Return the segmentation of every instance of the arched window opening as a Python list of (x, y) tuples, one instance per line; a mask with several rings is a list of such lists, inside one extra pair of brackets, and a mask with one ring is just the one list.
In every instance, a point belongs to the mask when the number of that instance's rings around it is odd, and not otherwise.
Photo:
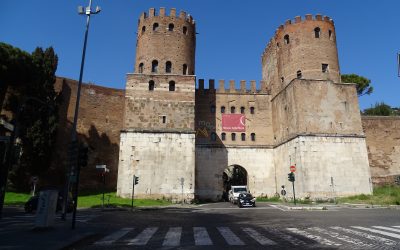
[(226, 140), (226, 133), (222, 133), (221, 136), (221, 140), (224, 141)]
[(322, 64), (322, 71), (323, 73), (327, 73), (329, 70), (329, 65), (327, 64)]
[(255, 108), (254, 107), (250, 107), (250, 113), (253, 114), (255, 113)]
[(241, 133), (241, 140), (244, 141), (245, 141), (246, 137), (245, 133)]
[(210, 108), (210, 112), (213, 113), (217, 112), (216, 111), (216, 109), (215, 105), (212, 105)]
[(221, 113), (225, 113), (225, 106), (221, 106)]
[(251, 133), (251, 140), (254, 141), (255, 141), (256, 137), (255, 133)]
[(284, 42), (285, 44), (289, 44), (290, 41), (289, 36), (290, 35), (285, 35), (284, 38)]
[(175, 91), (175, 82), (174, 81), (170, 81), (169, 84), (169, 91)]
[(315, 38), (320, 38), (320, 28), (318, 27), (317, 26), (314, 30)]
[(187, 75), (188, 73), (188, 68), (187, 64), (183, 64), (183, 75)]
[(232, 133), (231, 136), (231, 140), (234, 141), (236, 140), (236, 133)]
[(211, 141), (216, 141), (216, 134), (217, 133), (213, 132), (211, 134)]
[(281, 83), (284, 83), (284, 77), (281, 77)]
[(157, 73), (158, 71), (158, 61), (157, 60), (153, 60), (152, 63), (152, 68), (151, 72), (153, 73)]
[(145, 26), (142, 26), (142, 34), (145, 32), (146, 28)]
[(140, 63), (138, 69), (138, 73), (143, 73), (144, 64), (142, 63)]
[(159, 27), (159, 24), (158, 23), (154, 23), (153, 26), (153, 31), (157, 31)]
[(166, 73), (171, 73), (172, 69), (172, 64), (169, 60), (168, 62), (167, 60), (165, 68)]
[(183, 34), (185, 34), (186, 36), (187, 32), (187, 27), (185, 25), (183, 28)]
[(150, 80), (149, 83), (149, 91), (154, 91), (155, 85), (154, 81), (152, 80)]
[(302, 74), (301, 70), (298, 70), (297, 73), (297, 78), (300, 79), (302, 78)]
[(235, 112), (235, 106), (232, 106), (231, 109), (231, 113), (234, 114)]
[(333, 36), (331, 35), (333, 34), (332, 31), (333, 30), (329, 30), (328, 34), (329, 32), (329, 38), (331, 41)]
[(240, 110), (242, 115), (243, 114), (245, 113), (245, 107), (241, 107)]
[(170, 23), (168, 27), (168, 31), (171, 31), (171, 33), (174, 29), (174, 24)]

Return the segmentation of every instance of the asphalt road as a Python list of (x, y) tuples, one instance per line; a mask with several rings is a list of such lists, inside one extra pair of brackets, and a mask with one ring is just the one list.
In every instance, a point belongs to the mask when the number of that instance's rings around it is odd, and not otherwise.
[(256, 208), (244, 208), (240, 209), (228, 203), (216, 203), (187, 208), (183, 207), (152, 209), (142, 209), (131, 211), (114, 211), (102, 212), (92, 220), (88, 221), (90, 228), (95, 228), (96, 233), (70, 246), (69, 249), (214, 249), (330, 249), (400, 249), (400, 210), (396, 209), (374, 208), (360, 208), (330, 207), (326, 210), (286, 210), (282, 207), (273, 206), (263, 203), (258, 203)]
[(34, 227), (35, 215), (23, 213), (23, 209), (14, 207), (7, 207), (4, 212), (5, 217), (0, 220), (0, 249), (140, 249), (263, 249), (267, 248), (274, 249), (400, 249), (400, 209), (374, 208), (359, 207), (351, 208), (340, 206), (328, 206), (328, 210), (290, 210), (286, 206), (258, 203), (256, 208), (239, 208), (229, 203), (214, 203), (197, 206), (178, 206), (173, 207), (129, 210), (108, 209), (104, 210), (96, 209), (82, 209), (77, 212), (77, 228), (72, 231), (70, 213), (67, 221), (61, 220), (58, 215), (51, 227), (38, 230)]

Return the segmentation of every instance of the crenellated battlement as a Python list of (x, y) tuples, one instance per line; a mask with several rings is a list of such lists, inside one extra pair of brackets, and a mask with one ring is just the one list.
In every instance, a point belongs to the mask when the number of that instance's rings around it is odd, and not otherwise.
[(235, 80), (230, 80), (227, 82), (224, 80), (218, 80), (218, 89), (215, 85), (215, 80), (213, 79), (209, 79), (209, 87), (205, 88), (204, 84), (205, 80), (203, 79), (199, 79), (198, 82), (198, 86), (195, 91), (202, 92), (206, 92), (225, 93), (248, 94), (269, 94), (270, 91), (266, 88), (266, 86), (265, 81), (260, 81), (260, 86), (258, 89), (255, 80), (251, 80), (249, 85), (247, 85), (247, 81), (245, 80), (241, 80), (240, 83), (240, 88), (236, 88), (236, 84)]
[(191, 24), (195, 24), (195, 21), (191, 15), (182, 10), (179, 13), (179, 15), (177, 15), (177, 12), (175, 8), (171, 8), (168, 15), (166, 11), (166, 8), (162, 7), (160, 7), (160, 9), (158, 11), (154, 8), (150, 8), (148, 12), (143, 12), (140, 17), (139, 20), (139, 22), (141, 22), (148, 18), (157, 17), (166, 17), (175, 18), (187, 21), (188, 22)]
[(317, 14), (313, 16), (312, 14), (306, 14), (303, 20), (302, 16), (297, 16), (293, 18), (295, 19), (287, 19), (284, 24), (281, 24), (276, 30), (273, 38), (269, 40), (269, 41), (262, 54), (264, 55), (270, 48), (271, 50), (271, 46), (276, 46), (275, 42), (273, 41), (279, 39), (280, 33), (283, 31), (288, 29), (293, 25), (304, 23), (319, 21), (321, 21), (329, 23), (334, 26), (334, 22), (333, 19), (328, 16), (324, 16), (320, 14)]

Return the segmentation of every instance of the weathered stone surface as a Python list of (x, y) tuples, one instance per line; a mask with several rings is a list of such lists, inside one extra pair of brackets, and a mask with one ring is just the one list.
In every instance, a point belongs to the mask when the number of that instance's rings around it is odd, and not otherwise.
[(366, 139), (373, 183), (376, 184), (394, 183), (395, 177), (400, 176), (400, 117), (364, 116), (362, 118), (363, 128), (366, 135)]

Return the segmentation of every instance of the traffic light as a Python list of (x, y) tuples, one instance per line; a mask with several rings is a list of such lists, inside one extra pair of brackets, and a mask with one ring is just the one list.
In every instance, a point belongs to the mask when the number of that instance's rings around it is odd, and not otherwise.
[(292, 172), (288, 174), (288, 179), (290, 182), (294, 182), (295, 180), (295, 176), (293, 172)]
[(78, 163), (80, 167), (86, 167), (88, 163), (88, 147), (86, 145), (80, 144), (79, 148), (79, 152)]
[(139, 177), (138, 176), (134, 176), (134, 182), (136, 186), (139, 182)]

